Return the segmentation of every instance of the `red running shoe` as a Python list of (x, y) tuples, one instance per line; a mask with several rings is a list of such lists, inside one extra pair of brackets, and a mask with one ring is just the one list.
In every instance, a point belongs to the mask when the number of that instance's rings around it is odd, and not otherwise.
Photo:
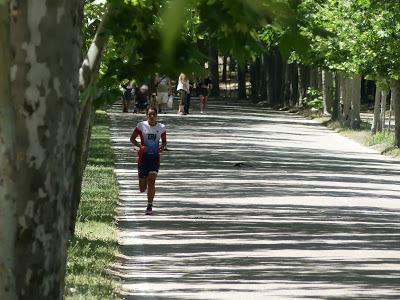
[(148, 205), (145, 212), (146, 215), (152, 215), (153, 214), (152, 205)]

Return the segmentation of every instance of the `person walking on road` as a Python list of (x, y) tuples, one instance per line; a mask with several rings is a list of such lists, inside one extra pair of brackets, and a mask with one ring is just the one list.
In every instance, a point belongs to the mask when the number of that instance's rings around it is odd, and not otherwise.
[[(156, 180), (160, 166), (160, 153), (166, 149), (167, 142), (166, 133), (166, 127), (164, 124), (157, 122), (157, 109), (154, 107), (149, 107), (146, 112), (146, 121), (139, 122), (133, 132), (130, 139), (133, 145), (139, 148), (138, 155), (138, 169), (139, 189), (141, 193), (145, 192), (147, 188), (147, 202), (146, 215), (152, 215), (153, 211), (152, 208), (156, 190), (155, 185)], [(141, 141), (139, 142), (135, 139), (139, 136)], [(160, 144), (160, 139), (161, 141), (161, 147)]]
[(163, 112), (166, 113), (168, 100), (169, 97), (172, 93), (172, 89), (171, 82), (168, 76), (164, 75), (165, 76), (160, 76), (156, 74), (155, 84), (157, 93), (157, 108), (159, 113)]
[(203, 81), (199, 81), (197, 87), (197, 94), (199, 98), (200, 104), (200, 112), (202, 115), (205, 111), (206, 106), (208, 98), (208, 86), (205, 80)]
[(187, 74), (181, 73), (178, 79), (177, 90), (180, 94), (180, 101), (179, 105), (178, 114), (182, 115), (185, 114), (185, 108), (187, 105), (187, 99), (189, 91), (190, 93), (189, 81), (186, 75)]

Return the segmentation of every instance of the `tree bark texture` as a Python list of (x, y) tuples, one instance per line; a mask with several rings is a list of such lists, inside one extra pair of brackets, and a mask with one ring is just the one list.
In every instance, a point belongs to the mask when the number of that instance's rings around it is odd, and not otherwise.
[(343, 107), (342, 116), (341, 120), (345, 126), (350, 126), (351, 118), (351, 95), (352, 97), (351, 88), (351, 79), (347, 78), (343, 78), (343, 84), (341, 84), (342, 90), (342, 101)]
[(317, 68), (317, 86), (318, 90), (322, 91), (323, 87), (322, 82), (322, 70), (321, 68)]
[(258, 57), (252, 64), (250, 68), (251, 91), (251, 98), (253, 99), (257, 99), (259, 98), (260, 76), (260, 60)]
[(223, 61), (222, 76), (221, 81), (225, 83), (227, 82), (227, 57), (225, 54), (223, 57)]
[(371, 128), (371, 133), (374, 134), (379, 131), (381, 131), (382, 128), (380, 116), (381, 98), (381, 90), (377, 83), (376, 87), (375, 96), (374, 109), (374, 113), (373, 120)]
[(274, 80), (275, 78), (275, 68), (274, 59), (271, 51), (270, 53), (269, 51), (266, 62), (267, 70), (267, 79), (266, 77), (267, 83), (267, 100), (269, 104), (273, 105), (275, 96), (274, 92), (275, 92)]
[(0, 1), (0, 101), (0, 299), (17, 299), (16, 283), (15, 278), (15, 267), (16, 259), (14, 247), (16, 236), (16, 210), (17, 192), (15, 182), (17, 180), (15, 163), (16, 161), (15, 148), (16, 142), (15, 121), (15, 113), (11, 96), (10, 84), (11, 80), (10, 75), (14, 76), (13, 71), (10, 73), (10, 26), (9, 5), (9, 1)]
[(334, 97), (332, 107), (332, 114), (331, 119), (332, 121), (336, 121), (339, 120), (340, 114), (340, 74), (336, 72), (335, 75), (334, 84), (335, 82), (334, 93)]
[(298, 105), (301, 107), (306, 96), (307, 90), (309, 86), (309, 72), (310, 72), (308, 67), (301, 64), (298, 64), (298, 79), (299, 97), (299, 101)]
[(242, 100), (245, 99), (246, 99), (246, 70), (247, 66), (245, 64), (244, 66), (238, 65), (237, 71), (238, 81), (238, 99)]
[(381, 93), (381, 106), (380, 113), (381, 127), (381, 131), (384, 131), (385, 127), (386, 119), (386, 108), (387, 98), (388, 92), (383, 90)]
[(395, 146), (399, 148), (400, 146), (400, 81), (398, 80), (391, 80), (391, 89), (393, 102), (395, 121)]
[(332, 110), (333, 98), (333, 77), (331, 72), (327, 70), (323, 70), (322, 73), (322, 81), (323, 101), (323, 113), (326, 115), (330, 115)]
[(360, 75), (356, 75), (352, 78), (351, 82), (352, 86), (351, 109), (351, 122), (350, 124), (351, 128), (355, 129), (359, 129), (361, 124), (360, 110), (361, 100), (361, 77)]
[(208, 47), (209, 53), (209, 69), (212, 85), (210, 93), (210, 96), (217, 97), (219, 97), (219, 68), (217, 40), (214, 36), (209, 36), (209, 43)]
[(310, 86), (311, 88), (318, 89), (318, 69), (316, 67), (312, 67), (309, 69), (310, 79)]
[[(70, 234), (74, 235), (77, 213), (81, 197), (81, 188), (83, 176), (87, 161), (87, 153), (90, 142), (91, 130), (95, 113), (92, 103), (94, 99), (92, 93), (88, 93), (81, 103), (80, 108), (78, 121), (77, 142), (76, 152), (77, 154), (76, 164), (73, 169), (75, 182), (73, 188), (71, 203), (70, 230)], [(79, 71), (79, 86), (81, 91), (83, 91), (94, 86), (97, 80), (97, 77), (100, 66), (103, 51), (108, 40), (107, 24), (109, 20), (110, 8), (108, 8), (104, 15), (89, 49)]]
[(273, 58), (275, 73), (274, 72), (273, 91), (274, 89), (273, 95), (274, 95), (272, 99), (273, 101), (272, 103), (276, 105), (282, 105), (283, 103), (283, 84), (284, 80), (283, 75), (284, 74), (283, 69), (284, 65), (282, 60), (282, 56), (278, 47), (275, 47), (273, 51)]
[(283, 97), (283, 104), (285, 107), (289, 106), (289, 104), (291, 96), (291, 80), (290, 76), (291, 76), (290, 68), (290, 64), (287, 63), (287, 61), (285, 61), (284, 66), (284, 74)]
[(298, 89), (298, 81), (297, 64), (295, 63), (293, 63), (288, 66), (290, 66), (289, 70), (290, 74), (290, 94), (289, 105), (291, 106), (296, 106), (299, 100)]
[(260, 90), (261, 98), (263, 101), (267, 100), (268, 93), (267, 90), (267, 78), (268, 66), (267, 68), (268, 55), (267, 53), (263, 53), (261, 57), (261, 61), (260, 80)]
[(19, 175), (17, 182), (18, 195), (16, 208), (17, 228), (15, 249), (16, 267), (15, 279), (18, 299), (63, 299), (67, 241), (69, 234), (70, 208), (76, 153), (77, 118), (79, 107), (79, 81), (81, 20), (83, 13), (83, 0), (56, 0), (50, 1), (36, 0), (34, 1), (15, 1), (11, 26), (12, 69), (11, 86), (11, 97), (16, 108), (17, 162), (17, 171)]

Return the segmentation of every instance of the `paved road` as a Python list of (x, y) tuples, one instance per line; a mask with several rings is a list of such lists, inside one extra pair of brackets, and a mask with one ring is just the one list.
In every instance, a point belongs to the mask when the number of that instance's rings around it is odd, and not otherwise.
[(208, 115), (196, 115), (196, 107), (190, 116), (162, 115), (159, 120), (167, 125), (170, 151), (163, 154), (153, 217), (144, 216), (146, 197), (137, 191), (135, 155), (131, 150), (129, 139), (132, 128), (144, 117), (112, 111), (113, 137), (116, 154), (116, 170), (120, 186), (119, 226), (122, 257), (118, 271), (122, 274), (124, 299), (400, 299), (400, 162), (386, 158), (315, 123), (295, 115), (262, 109), (250, 109), (243, 105), (221, 102), (210, 105)]

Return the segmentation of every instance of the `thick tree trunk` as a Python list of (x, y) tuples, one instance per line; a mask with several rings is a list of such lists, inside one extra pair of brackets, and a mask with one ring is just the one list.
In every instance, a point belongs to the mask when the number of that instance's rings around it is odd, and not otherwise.
[(221, 81), (225, 83), (227, 82), (227, 57), (225, 54), (223, 57), (223, 61), (222, 76)]
[(245, 99), (246, 99), (246, 65), (243, 66), (239, 65), (238, 66), (237, 70), (238, 82), (238, 99), (242, 100)]
[(268, 59), (267, 58), (268, 54), (267, 53), (263, 53), (261, 57), (261, 61), (260, 80), (260, 90), (261, 98), (263, 101), (267, 100), (268, 93), (267, 90), (267, 71), (268, 73), (267, 63)]
[(272, 52), (270, 52), (267, 57), (267, 62), (266, 60), (267, 66), (267, 100), (269, 104), (273, 105), (275, 102), (275, 89), (276, 91), (275, 78), (276, 74), (274, 57)]
[(351, 118), (351, 95), (352, 97), (351, 88), (351, 79), (347, 78), (343, 78), (343, 84), (341, 84), (342, 90), (342, 103), (343, 101), (342, 121), (345, 126), (350, 126)]
[(323, 113), (326, 115), (330, 115), (331, 111), (332, 111), (333, 95), (333, 77), (331, 72), (327, 70), (323, 70), (322, 73), (322, 80), (323, 100)]
[(212, 85), (210, 93), (210, 96), (217, 97), (219, 97), (219, 84), (218, 53), (218, 49), (217, 40), (215, 37), (211, 36), (209, 38), (209, 43), (208, 47), (209, 53), (209, 68)]
[(259, 98), (259, 94), (260, 76), (260, 60), (258, 57), (255, 62), (251, 65), (250, 70), (251, 91), (251, 98), (253, 99), (257, 99)]
[(0, 299), (17, 299), (15, 271), (15, 265), (17, 258), (15, 255), (16, 225), (16, 210), (17, 192), (15, 183), (17, 179), (15, 163), (17, 159), (15, 146), (16, 142), (16, 136), (15, 127), (16, 117), (11, 96), (10, 81), (11, 83), (10, 72), (14, 77), (15, 67), (10, 71), (10, 32), (9, 3), (5, 1), (0, 2), (0, 104)]
[(273, 98), (273, 104), (276, 105), (282, 105), (283, 103), (283, 84), (284, 80), (283, 71), (284, 63), (283, 65), (282, 57), (280, 51), (278, 47), (275, 47), (273, 52), (274, 66), (275, 71), (274, 74), (274, 82), (273, 89), (274, 87)]
[(332, 121), (336, 121), (339, 120), (340, 116), (340, 84), (341, 78), (340, 80), (340, 75), (337, 71), (335, 74), (335, 87), (334, 98), (332, 106), (332, 114), (331, 119)]
[(381, 94), (381, 105), (380, 114), (381, 126), (380, 131), (384, 131), (385, 127), (386, 119), (386, 110), (387, 96), (388, 92), (383, 90)]
[(388, 128), (388, 132), (392, 131), (391, 130), (391, 125), (393, 113), (393, 106), (394, 102), (393, 93), (391, 93), (391, 95), (389, 107), (389, 113)]
[[(73, 169), (74, 171), (74, 186), (71, 199), (71, 211), (70, 234), (74, 235), (77, 213), (81, 197), (81, 188), (83, 176), (87, 161), (87, 153), (89, 145), (91, 129), (95, 112), (92, 106), (93, 98), (92, 92), (84, 97), (80, 107), (78, 123), (77, 140), (77, 145), (76, 149), (77, 153), (77, 157), (76, 164)], [(108, 8), (98, 29), (85, 58), (79, 71), (80, 77), (79, 79), (80, 89), (83, 93), (87, 89), (93, 87), (97, 79), (97, 75), (99, 70), (103, 51), (108, 39), (108, 35), (106, 30), (109, 17), (110, 9)]]
[(318, 89), (318, 69), (316, 67), (312, 67), (309, 69), (310, 79), (310, 86), (311, 88)]
[(79, 0), (54, 0), (50, 1), (20, 1), (15, 3), (11, 27), (12, 66), (11, 97), (18, 110), (16, 120), (18, 161), (17, 165), (18, 179), (16, 183), (18, 191), (16, 214), (18, 222), (15, 249), (16, 275), (16, 287), (19, 299), (64, 299), (64, 280), (66, 268), (66, 252), (70, 218), (70, 199), (73, 188), (73, 168), (76, 158), (77, 115), (79, 107), (79, 80), (81, 19), (83, 14), (83, 2)]
[(375, 96), (374, 109), (374, 113), (373, 120), (371, 128), (371, 133), (374, 134), (379, 131), (381, 131), (382, 126), (381, 125), (380, 113), (381, 101), (381, 91), (377, 83), (376, 88)]
[(291, 93), (291, 66), (286, 61), (284, 65), (284, 78), (283, 97), (283, 105), (286, 107), (290, 105)]
[(351, 122), (350, 124), (352, 129), (359, 129), (361, 124), (360, 112), (361, 98), (361, 76), (359, 75), (355, 75), (351, 81), (352, 85), (351, 110)]
[(322, 81), (322, 72), (323, 72), (322, 68), (319, 68), (318, 66), (317, 71), (317, 89), (322, 92), (323, 88)]
[(297, 65), (296, 63), (292, 63), (291, 65), (290, 63), (289, 73), (290, 71), (290, 94), (289, 105), (291, 106), (295, 106), (298, 102), (299, 98), (298, 91), (298, 82)]
[(398, 80), (391, 80), (391, 89), (393, 102), (395, 121), (395, 146), (399, 148), (400, 148), (400, 81)]
[(298, 64), (298, 75), (299, 101), (298, 105), (301, 107), (306, 96), (307, 90), (309, 86), (309, 77), (308, 75), (310, 71), (309, 72), (309, 68), (301, 64)]

